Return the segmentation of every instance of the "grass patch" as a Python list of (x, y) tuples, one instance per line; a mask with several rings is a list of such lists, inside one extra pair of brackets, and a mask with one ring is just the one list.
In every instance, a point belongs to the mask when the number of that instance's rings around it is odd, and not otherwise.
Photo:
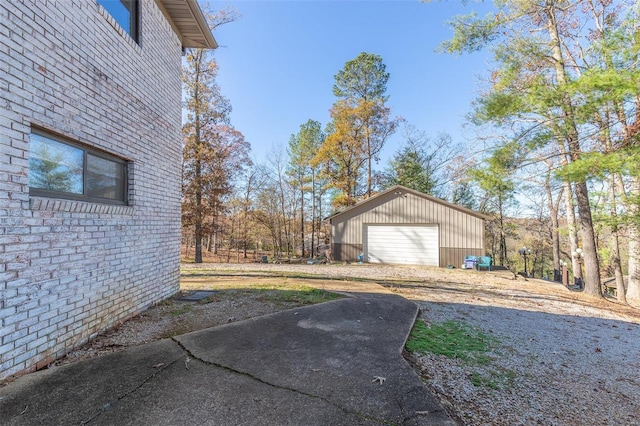
[(170, 315), (174, 317), (179, 316), (188, 312), (191, 311), (192, 307), (188, 303), (184, 302), (182, 303), (184, 304), (174, 307), (176, 308), (170, 311)]
[(212, 281), (203, 286), (208, 290), (216, 290), (215, 294), (197, 302), (201, 304), (205, 304), (227, 300), (233, 300), (237, 301), (248, 300), (271, 303), (285, 307), (310, 305), (330, 301), (344, 297), (342, 295), (324, 290), (286, 278), (274, 279), (257, 279), (245, 278), (241, 280), (234, 280)]
[(495, 358), (489, 353), (500, 341), (461, 321), (448, 321), (438, 324), (434, 324), (428, 327), (423, 321), (419, 320), (415, 323), (405, 347), (410, 353), (432, 353), (438, 355), (443, 355), (449, 358), (463, 360), (472, 370), (469, 376), (469, 380), (474, 386), (488, 388), (494, 390), (504, 387), (511, 386), (516, 376), (514, 372), (499, 365), (494, 365)]
[(486, 355), (495, 339), (478, 330), (471, 327), (464, 322), (456, 321), (448, 321), (428, 327), (423, 321), (418, 320), (414, 325), (406, 345), (408, 352), (428, 353), (427, 352), (452, 358), (467, 360), (473, 360), (480, 364), (488, 364), (492, 360)]
[(257, 298), (262, 301), (268, 301), (284, 303), (294, 303), (300, 305), (307, 305), (320, 303), (341, 298), (342, 296), (338, 294), (329, 292), (309, 286), (300, 284), (293, 284), (288, 283), (283, 285), (273, 284), (248, 284), (247, 291), (257, 292)]
[(485, 371), (475, 371), (470, 375), (470, 380), (473, 385), (477, 387), (483, 387), (495, 390), (511, 386), (516, 378), (516, 374), (511, 370), (503, 368), (498, 368), (496, 369), (489, 369)]
[[(237, 277), (244, 277), (249, 276), (261, 278), (279, 277), (297, 279), (332, 280), (343, 280), (343, 277), (324, 276), (324, 275), (299, 271), (286, 271), (252, 270), (234, 269), (232, 265), (227, 268), (222, 269), (200, 268), (181, 268), (180, 274), (182, 278), (217, 277), (217, 278), (224, 277), (230, 278)], [(353, 280), (358, 280), (362, 281), (363, 279), (354, 278)]]
[(477, 372), (472, 372), (470, 379), (472, 384), (477, 387), (485, 387), (496, 390), (500, 387), (497, 381), (491, 377), (484, 377), (481, 373)]

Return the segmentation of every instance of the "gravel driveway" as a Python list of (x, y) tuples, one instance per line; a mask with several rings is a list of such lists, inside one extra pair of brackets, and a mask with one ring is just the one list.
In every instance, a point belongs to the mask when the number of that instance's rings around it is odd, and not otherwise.
[(436, 268), (360, 265), (287, 265), (253, 264), (243, 265), (211, 264), (200, 266), (190, 265), (185, 267), (221, 274), (308, 274), (337, 278), (364, 278), (383, 283), (393, 291), (419, 304), (421, 311), (420, 319), (428, 325), (448, 321), (460, 322), (495, 337), (488, 363), (480, 364), (428, 354), (418, 357), (416, 367), (430, 387), (462, 425), (635, 425), (640, 421), (640, 312), (612, 301), (593, 298), (581, 293), (572, 292), (560, 285), (540, 280), (515, 280), (509, 272), (479, 272)]

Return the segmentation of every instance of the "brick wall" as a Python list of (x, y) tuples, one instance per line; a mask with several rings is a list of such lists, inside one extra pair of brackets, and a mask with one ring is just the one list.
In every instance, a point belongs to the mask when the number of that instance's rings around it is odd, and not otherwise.
[[(178, 291), (179, 275), (181, 135), (180, 41), (153, 0), (141, 0), (139, 44), (132, 40), (95, 0), (3, 0), (0, 4), (0, 175), (0, 379), (39, 368), (104, 330)], [(129, 160), (129, 205), (122, 206), (28, 196), (29, 142), (32, 125), (52, 131), (71, 140)]]

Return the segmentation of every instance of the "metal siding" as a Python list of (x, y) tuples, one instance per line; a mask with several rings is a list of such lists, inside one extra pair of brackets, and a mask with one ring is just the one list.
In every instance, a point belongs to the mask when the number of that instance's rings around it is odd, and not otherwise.
[[(445, 266), (449, 264), (456, 266), (453, 261), (468, 254), (482, 254), (484, 231), (484, 220), (443, 204), (409, 193), (401, 195), (391, 192), (356, 207), (337, 218), (332, 218), (332, 242), (342, 248), (340, 253), (350, 256), (356, 251), (356, 247), (362, 248), (366, 240), (363, 239), (365, 224), (439, 224), (440, 266)], [(357, 260), (357, 256), (345, 258), (342, 260)]]
[(483, 251), (481, 249), (449, 247), (445, 247), (440, 249), (440, 266), (446, 266), (451, 265), (456, 268), (460, 268), (466, 256), (471, 255), (479, 256), (484, 255)]

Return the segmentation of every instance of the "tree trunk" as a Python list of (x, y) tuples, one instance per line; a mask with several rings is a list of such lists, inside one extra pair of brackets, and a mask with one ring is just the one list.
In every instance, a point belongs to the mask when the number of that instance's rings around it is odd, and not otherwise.
[[(496, 253), (497, 253), (496, 248), (496, 235), (494, 223), (495, 223), (493, 219), (488, 225), (487, 229), (489, 233), (491, 240), (491, 255), (494, 260), (497, 264), (499, 257)], [(501, 262), (500, 266), (504, 266)]]
[(617, 221), (617, 206), (616, 199), (617, 195), (615, 174), (611, 174), (609, 182), (610, 208), (610, 212), (612, 220), (611, 239), (612, 261), (616, 280), (617, 298), (621, 303), (626, 303), (625, 289), (621, 264), (619, 241), (619, 235), (620, 233)]
[(246, 259), (248, 258), (248, 220), (249, 216), (247, 207), (245, 207), (243, 222), (242, 232), (243, 252), (243, 258)]
[[(630, 305), (640, 308), (640, 231), (637, 219), (630, 224), (629, 231), (629, 269), (628, 286), (626, 295), (627, 301)], [(637, 218), (640, 214), (640, 206), (637, 205), (637, 200), (632, 200), (629, 204), (629, 213), (631, 217)], [(640, 194), (640, 177), (632, 177), (630, 193), (635, 195)]]
[(314, 250), (316, 225), (315, 221), (316, 213), (316, 199), (315, 176), (315, 172), (312, 168), (311, 173), (311, 193), (312, 205), (311, 212), (312, 210), (311, 221), (311, 252), (310, 257), (313, 258), (316, 251)]
[(231, 253), (232, 242), (234, 231), (234, 220), (232, 217), (231, 222), (231, 229), (229, 235), (229, 239), (227, 247), (227, 259), (226, 263), (230, 263), (230, 259)]
[(243, 231), (243, 258), (246, 259), (248, 258), (247, 251), (248, 253), (248, 232), (247, 217), (245, 217), (245, 221)]
[(558, 214), (559, 208), (558, 204), (562, 195), (563, 194), (558, 194), (558, 198), (554, 203), (550, 180), (550, 173), (547, 173), (544, 185), (547, 197), (548, 207), (550, 214), (553, 264), (554, 272), (554, 281), (558, 282), (562, 281), (561, 273), (562, 269), (560, 262), (560, 244), (559, 225)]
[[(587, 186), (586, 181), (582, 180), (574, 183), (576, 200), (578, 211), (578, 221), (580, 225), (580, 232), (582, 239), (585, 266), (584, 291), (589, 294), (601, 296), (599, 263)], [(555, 15), (555, 2), (548, 2), (547, 11), (548, 23), (547, 27), (550, 39), (553, 59), (554, 59), (555, 73), (559, 87), (567, 86), (567, 79), (564, 60), (562, 54), (562, 48)], [(565, 95), (562, 105), (565, 137), (569, 151), (571, 161), (579, 160), (581, 152), (578, 133), (572, 103), (568, 95)]]
[(500, 238), (499, 245), (500, 251), (499, 255), (500, 259), (500, 265), (503, 267), (506, 261), (508, 264), (507, 253), (506, 237), (503, 211), (503, 207), (502, 198), (503, 197), (499, 196), (499, 222)]
[(301, 206), (300, 210), (301, 214), (301, 221), (300, 225), (301, 237), (301, 258), (305, 258), (305, 230), (304, 209), (304, 191), (305, 190), (301, 189)]
[[(201, 178), (201, 163), (199, 157), (195, 162), (195, 178), (196, 182), (195, 201), (195, 222), (194, 226), (195, 232), (195, 263), (202, 263), (202, 250), (203, 228), (203, 214), (202, 201)], [(199, 124), (196, 124), (196, 137), (199, 141), (200, 136), (199, 133)], [(199, 149), (197, 149), (196, 156), (199, 156)]]
[(213, 248), (213, 239), (214, 241), (213, 234), (213, 224), (212, 227), (208, 235), (207, 242), (207, 250), (210, 254), (212, 252)]
[(248, 250), (248, 240), (249, 214), (251, 201), (250, 198), (252, 190), (252, 186), (254, 175), (253, 173), (250, 173), (247, 180), (247, 187), (244, 199), (243, 206), (243, 228), (242, 232), (243, 246), (243, 258), (246, 259), (248, 258), (247, 252)]
[(572, 271), (575, 277), (581, 278), (581, 266), (578, 258), (572, 255), (578, 247), (578, 232), (576, 224), (575, 206), (573, 198), (573, 189), (570, 182), (564, 182), (563, 184), (565, 196), (564, 200), (566, 213), (567, 225), (569, 233), (568, 237), (569, 241), (569, 251), (571, 258)]
[(367, 198), (371, 198), (372, 188), (372, 157), (369, 137), (367, 137), (367, 145), (368, 157), (367, 162), (368, 160), (367, 182)]
[(322, 214), (323, 216), (322, 201), (323, 191), (321, 190), (318, 195), (318, 210), (317, 219), (318, 217), (317, 228), (318, 232), (317, 233), (317, 254), (319, 257), (320, 253), (319, 249), (320, 245), (320, 241), (322, 226)]
[(576, 192), (576, 197), (579, 213), (580, 233), (582, 238), (584, 258), (585, 276), (583, 279), (585, 292), (592, 295), (601, 296), (601, 290), (600, 271), (596, 240), (591, 213), (590, 203), (588, 197), (588, 191), (586, 182), (578, 182), (575, 184)]
[(588, 196), (588, 190), (586, 182), (576, 182), (575, 186), (578, 211), (578, 220), (582, 245), (582, 254), (584, 257), (584, 277), (581, 268), (581, 260), (578, 260), (577, 268), (578, 274), (583, 283), (585, 292), (592, 295), (601, 296), (601, 287), (599, 262), (596, 239), (591, 213), (590, 202)]

